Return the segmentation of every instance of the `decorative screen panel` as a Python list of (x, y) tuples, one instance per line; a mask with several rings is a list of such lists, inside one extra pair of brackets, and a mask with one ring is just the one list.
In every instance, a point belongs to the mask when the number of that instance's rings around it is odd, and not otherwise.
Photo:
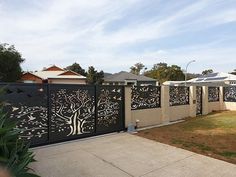
[(122, 86), (99, 86), (95, 89), (97, 90), (96, 95), (97, 93), (97, 117), (96, 132), (98, 133), (107, 132), (118, 131), (122, 129), (123, 128), (124, 112), (123, 104), (124, 102), (124, 87)]
[(185, 105), (189, 104), (189, 87), (177, 86), (170, 86), (169, 89), (169, 102), (170, 106)]
[(219, 87), (208, 87), (208, 102), (215, 102), (219, 101)]
[(223, 89), (224, 95), (224, 101), (227, 102), (236, 102), (236, 86), (232, 86), (230, 87), (224, 87), (224, 91)]
[(93, 86), (71, 85), (65, 85), (50, 85), (50, 118), (51, 116), (50, 123), (50, 141), (56, 141), (70, 139), (80, 136), (88, 134), (94, 133), (95, 129), (95, 97), (94, 93), (95, 91)]
[(0, 86), (4, 88), (4, 94), (0, 96), (4, 103), (6, 112), (7, 111), (10, 118), (17, 121), (17, 128), (23, 129), (22, 130), (19, 138), (27, 141), (31, 141), (31, 145), (45, 144), (48, 140), (48, 120), (47, 97), (47, 87), (41, 84), (11, 84), (7, 85), (0, 85)]
[(157, 86), (134, 86), (133, 88), (132, 86), (131, 103), (131, 108), (132, 110), (145, 109), (156, 108), (160, 107), (161, 103), (161, 87)]
[(202, 114), (202, 87), (201, 86), (197, 86), (196, 89), (196, 114), (198, 115)]

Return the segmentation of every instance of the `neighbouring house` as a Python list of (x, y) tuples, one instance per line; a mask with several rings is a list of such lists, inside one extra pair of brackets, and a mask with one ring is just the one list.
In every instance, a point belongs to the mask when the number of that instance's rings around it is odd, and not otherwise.
[(86, 77), (70, 70), (65, 70), (57, 66), (54, 65), (41, 71), (31, 72), (27, 72), (23, 74), (21, 78), (21, 82), (28, 83), (47, 83), (66, 84), (86, 84)]
[[(216, 73), (211, 73), (207, 75), (202, 75), (196, 78), (191, 79), (186, 81), (186, 84), (189, 85), (208, 85), (217, 85), (221, 86), (226, 85), (236, 85), (236, 75), (220, 72)], [(176, 86), (185, 85), (185, 81), (167, 81), (162, 84), (164, 85), (171, 85)]]
[(106, 75), (104, 78), (104, 85), (142, 85), (140, 86), (149, 85), (158, 85), (158, 82), (154, 79), (147, 77), (143, 75), (136, 75), (125, 71), (121, 71), (121, 72), (109, 75)]

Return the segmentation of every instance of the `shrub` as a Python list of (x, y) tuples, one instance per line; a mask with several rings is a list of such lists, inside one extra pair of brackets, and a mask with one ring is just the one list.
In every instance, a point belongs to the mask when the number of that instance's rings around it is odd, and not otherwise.
[(33, 152), (29, 151), (29, 143), (25, 143), (23, 140), (19, 139), (19, 134), (21, 130), (17, 128), (16, 127), (16, 122), (9, 119), (7, 115), (3, 110), (3, 106), (0, 102), (0, 165), (5, 168), (10, 172), (13, 177), (38, 177), (38, 175), (36, 175), (28, 171), (32, 171), (28, 166), (30, 163), (35, 161)]

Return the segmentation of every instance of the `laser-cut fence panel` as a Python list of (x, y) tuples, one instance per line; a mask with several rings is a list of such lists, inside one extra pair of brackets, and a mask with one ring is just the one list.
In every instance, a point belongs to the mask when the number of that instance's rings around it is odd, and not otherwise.
[(47, 87), (43, 85), (39, 84), (10, 84), (6, 85), (0, 85), (0, 86), (4, 91), (3, 95), (0, 95), (2, 101), (4, 101), (4, 108), (8, 113), (10, 119), (17, 121), (17, 128), (21, 129), (20, 138), (26, 141), (30, 141), (32, 144), (37, 145), (46, 143), (48, 140), (48, 123), (47, 100)]
[(189, 104), (189, 87), (177, 86), (170, 86), (169, 89), (169, 102), (170, 106), (185, 105)]
[(208, 102), (215, 102), (219, 101), (219, 87), (208, 87)]
[(131, 101), (131, 109), (134, 110), (142, 109), (159, 108), (161, 105), (161, 87), (157, 86), (134, 86), (133, 88), (132, 86)]
[(230, 87), (224, 87), (223, 91), (224, 99), (225, 102), (236, 102), (236, 86), (232, 86)]
[(97, 102), (97, 117), (96, 132), (98, 133), (107, 132), (118, 131), (122, 130), (124, 121), (124, 87), (122, 86), (99, 86), (96, 88)]
[(196, 113), (197, 115), (201, 115), (202, 113), (202, 87), (201, 86), (197, 86), (196, 89)]
[(75, 138), (85, 134), (89, 134), (94, 133), (95, 129), (95, 97), (94, 93), (95, 91), (93, 86), (64, 85), (62, 84), (60, 85), (50, 85), (50, 104), (49, 108), (50, 116), (50, 141), (54, 141), (65, 140)]

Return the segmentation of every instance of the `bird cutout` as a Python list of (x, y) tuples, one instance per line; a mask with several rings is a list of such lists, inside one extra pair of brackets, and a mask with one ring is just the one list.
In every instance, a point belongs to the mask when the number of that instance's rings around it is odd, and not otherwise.
[(13, 112), (19, 109), (20, 108), (14, 107), (12, 107), (12, 112)]
[(116, 99), (120, 101), (122, 100), (120, 96), (119, 98)]
[(117, 92), (120, 93), (121, 91), (121, 89), (118, 89)]
[(30, 121), (37, 119), (31, 115), (28, 116), (28, 117)]
[(113, 89), (112, 92), (116, 92), (116, 89)]

